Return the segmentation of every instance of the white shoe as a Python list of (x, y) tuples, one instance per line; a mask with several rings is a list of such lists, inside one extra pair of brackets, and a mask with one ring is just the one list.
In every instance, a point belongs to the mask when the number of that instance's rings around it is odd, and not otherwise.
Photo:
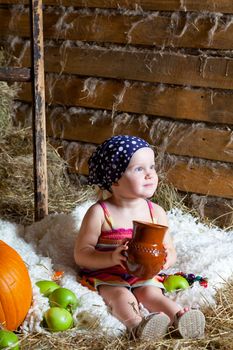
[(175, 322), (175, 326), (179, 331), (182, 337), (186, 339), (200, 339), (204, 337), (205, 325), (205, 318), (203, 313), (199, 310), (189, 310), (180, 316), (176, 316)]
[(148, 340), (154, 340), (163, 338), (168, 332), (168, 327), (170, 323), (170, 319), (166, 314), (162, 313), (153, 313), (143, 318), (139, 325), (132, 330), (132, 333), (135, 337), (145, 341)]

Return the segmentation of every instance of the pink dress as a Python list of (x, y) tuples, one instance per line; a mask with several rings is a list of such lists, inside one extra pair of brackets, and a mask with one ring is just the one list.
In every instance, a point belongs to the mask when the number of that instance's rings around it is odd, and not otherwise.
[[(159, 277), (156, 276), (151, 279), (145, 280), (130, 274), (120, 265), (117, 265), (112, 267), (101, 269), (89, 269), (81, 268), (79, 272), (79, 280), (82, 285), (86, 286), (90, 289), (97, 290), (98, 286), (102, 285), (121, 286), (129, 288), (129, 289), (147, 285), (152, 285), (162, 289), (164, 289), (163, 284), (159, 281)], [(124, 244), (124, 242), (132, 238), (133, 230), (131, 229), (126, 229), (122, 228), (114, 229), (112, 219), (105, 203), (100, 201), (99, 203), (103, 209), (106, 221), (107, 221), (111, 229), (107, 231), (102, 231), (100, 235), (96, 246), (96, 250), (103, 251), (109, 251), (114, 250), (118, 246)], [(152, 222), (154, 223), (153, 207), (151, 202), (147, 201), (151, 216)]]

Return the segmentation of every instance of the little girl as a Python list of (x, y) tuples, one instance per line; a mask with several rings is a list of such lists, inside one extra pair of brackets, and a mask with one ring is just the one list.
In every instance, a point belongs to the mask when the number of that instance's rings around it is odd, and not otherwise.
[[(90, 207), (84, 218), (76, 241), (74, 255), (76, 263), (80, 266), (80, 276), (82, 284), (88, 286), (92, 289), (97, 290), (111, 310), (112, 314), (122, 322), (133, 336), (145, 340), (153, 340), (163, 337), (168, 331), (168, 327), (173, 324), (179, 331), (183, 338), (200, 338), (204, 336), (205, 319), (203, 313), (198, 310), (183, 309), (176, 303), (164, 295), (164, 289), (163, 285), (156, 276), (152, 279), (146, 280), (128, 274), (124, 266), (126, 259), (124, 253), (127, 249), (126, 240), (132, 239), (133, 220), (146, 221), (168, 226), (167, 218), (164, 210), (158, 205), (148, 200), (154, 193), (157, 187), (158, 179), (155, 169), (154, 152), (148, 143), (142, 139), (134, 136), (120, 135), (106, 140), (103, 144), (99, 145), (89, 160), (89, 184), (98, 186), (103, 190), (107, 190), (111, 196), (107, 199), (96, 203)], [(163, 244), (166, 252), (166, 261), (162, 269), (170, 268), (176, 262), (176, 252), (170, 234), (166, 233)], [(151, 313), (146, 317), (141, 316), (139, 306), (140, 302)]]

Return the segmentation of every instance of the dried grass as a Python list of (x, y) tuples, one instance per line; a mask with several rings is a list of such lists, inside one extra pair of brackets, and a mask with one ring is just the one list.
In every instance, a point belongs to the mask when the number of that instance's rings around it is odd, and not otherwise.
[(177, 350), (216, 349), (229, 350), (233, 349), (232, 339), (233, 341), (233, 283), (228, 283), (225, 288), (217, 292), (217, 306), (213, 308), (209, 308), (204, 311), (206, 316), (206, 333), (204, 339), (196, 340), (188, 340), (180, 339), (176, 336), (169, 335), (163, 340), (151, 342), (141, 342), (138, 340), (129, 340), (126, 335), (114, 338), (107, 336), (94, 329), (87, 329), (79, 333), (74, 336), (72, 330), (61, 333), (32, 334), (26, 335), (19, 335), (20, 340), (21, 350), (25, 349), (40, 350), (60, 349), (65, 350), (85, 350), (89, 349), (96, 350), (123, 350), (127, 349), (148, 350), (152, 349), (165, 350)]
[(154, 196), (154, 201), (158, 203), (167, 211), (170, 210), (175, 207), (180, 209), (184, 211), (188, 211), (192, 210), (188, 208), (187, 207), (184, 203), (184, 197), (181, 196), (172, 184), (169, 183), (165, 180), (160, 180), (158, 186), (158, 187)]
[[(6, 82), (0, 81), (0, 138), (2, 138), (7, 130), (9, 130), (12, 126), (12, 118), (9, 116), (13, 115), (14, 107), (14, 102), (13, 104), (14, 99), (17, 95), (19, 90), (19, 84), (15, 83), (10, 85)], [(4, 51), (0, 49), (0, 66), (4, 65), (6, 61), (6, 57)]]
[[(34, 196), (33, 173), (32, 133), (31, 128), (21, 129), (12, 127), (5, 130), (5, 134), (0, 141), (0, 176), (1, 180), (0, 187), (0, 214), (2, 218), (19, 223), (28, 224), (33, 221), (34, 213)], [(55, 149), (48, 142), (47, 147), (48, 173), (49, 201), (49, 213), (60, 212), (69, 212), (80, 202), (90, 197), (90, 190), (81, 186), (77, 183), (72, 183), (69, 178), (67, 172), (67, 166), (64, 160), (60, 157)]]

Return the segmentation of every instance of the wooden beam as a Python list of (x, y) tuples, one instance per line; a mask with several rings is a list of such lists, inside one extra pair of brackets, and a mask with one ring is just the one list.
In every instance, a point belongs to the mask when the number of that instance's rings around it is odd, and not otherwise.
[[(186, 0), (182, 3), (181, 0), (138, 0), (137, 1), (133, 0), (72, 0), (72, 7), (90, 8), (94, 8), (115, 9), (119, 8), (132, 9), (142, 8), (143, 10), (150, 11), (193, 11), (201, 11), (229, 13), (233, 13), (233, 5), (232, 0)], [(44, 0), (42, 4), (49, 5), (66, 6), (70, 6), (71, 4), (70, 0), (50, 0)], [(0, 4), (28, 4), (28, 0), (0, 0)]]
[(177, 189), (185, 192), (189, 192), (210, 195), (227, 198), (233, 198), (233, 167), (220, 167), (213, 166), (210, 162), (207, 166), (204, 164), (195, 164), (195, 162), (191, 162), (179, 161), (180, 162), (175, 162), (172, 166), (169, 161), (165, 167), (165, 171), (168, 179)]
[[(162, 116), (171, 118), (177, 120), (189, 120), (198, 122), (202, 121), (210, 123), (228, 124), (233, 125), (233, 91), (226, 91), (184, 88), (182, 87), (173, 87), (166, 85), (145, 84), (138, 82), (123, 81), (108, 79), (100, 79), (92, 78), (82, 79), (73, 75), (60, 77), (46, 74), (46, 100), (48, 104), (56, 105), (84, 107), (94, 109), (105, 109), (117, 112), (126, 112), (157, 116)], [(17, 97), (22, 101), (31, 102), (30, 85), (25, 83)]]
[[(184, 85), (225, 89), (233, 89), (233, 59), (229, 57), (200, 56), (177, 53), (167, 51), (161, 52), (152, 52), (148, 50), (116, 49), (111, 49), (92, 46), (94, 47), (68, 47), (61, 49), (61, 47), (45, 47), (45, 68), (46, 72), (65, 73), (106, 78), (126, 79), (138, 81)], [(30, 65), (30, 58), (26, 49), (25, 54), (22, 59), (22, 65), (26, 66)], [(18, 52), (14, 52), (15, 56), (20, 55), (20, 47)]]
[[(184, 196), (184, 200), (185, 204), (196, 209), (199, 213), (201, 217), (209, 217), (211, 221), (214, 220), (215, 224), (222, 226), (229, 227), (232, 223), (233, 213), (231, 209), (233, 206), (233, 199), (228, 199), (219, 197), (215, 197), (208, 195), (205, 193), (199, 195), (190, 193), (188, 194), (184, 189), (181, 191)], [(68, 165), (68, 171), (79, 174), (84, 175), (88, 174), (87, 160), (94, 151), (96, 147), (92, 144), (76, 142), (70, 142), (52, 139), (50, 139), (50, 143), (57, 149), (59, 153), (66, 161)], [(200, 173), (200, 175), (207, 172), (203, 170), (203, 165), (211, 167), (211, 163), (205, 164), (205, 162), (202, 166), (202, 170)], [(204, 188), (199, 186), (199, 184), (202, 180), (201, 176), (196, 184), (199, 190)], [(221, 187), (221, 182), (225, 182), (225, 178), (220, 178), (219, 187)], [(228, 166), (228, 175), (230, 176), (231, 172), (230, 168)], [(216, 163), (213, 163), (213, 167), (216, 167)], [(179, 164), (179, 157), (176, 158)], [(188, 169), (188, 162), (187, 162), (186, 165)], [(167, 174), (163, 174), (164, 177)], [(160, 186), (160, 179), (159, 184)], [(156, 199), (156, 192), (155, 197)]]
[[(111, 114), (106, 115), (100, 111), (95, 113), (92, 111), (81, 111), (72, 109), (71, 111), (65, 108), (60, 107), (55, 109), (49, 108), (47, 112), (47, 135), (56, 139), (61, 139), (71, 141), (76, 141), (99, 144), (113, 134), (117, 135), (123, 133), (131, 135), (136, 135), (145, 139), (150, 143), (160, 148), (165, 152), (176, 155), (207, 159), (214, 161), (219, 161), (233, 163), (233, 150), (232, 131), (220, 128), (213, 128), (206, 126), (174, 121), (167, 121), (161, 118), (147, 118), (145, 117), (141, 119), (134, 115), (130, 116), (119, 115), (112, 119)], [(23, 108), (23, 109), (17, 113), (17, 120), (22, 122), (31, 109)]]
[[(172, 15), (152, 15), (151, 13), (146, 16), (133, 16), (115, 13), (97, 14), (93, 12), (88, 14), (77, 11), (67, 12), (62, 23), (61, 19), (64, 15), (64, 11), (45, 11), (44, 12), (44, 38), (49, 39), (69, 40), (78, 41), (97, 42), (101, 43), (108, 42), (119, 44), (125, 44), (169, 47), (198, 48), (220, 49), (231, 50), (233, 46), (233, 25), (227, 25), (229, 19), (224, 18), (216, 19), (207, 13), (200, 16), (198, 13), (190, 17), (190, 14), (178, 17), (176, 22)], [(15, 35), (25, 38), (29, 36), (28, 14), (24, 11), (12, 21), (12, 12), (7, 7), (0, 10), (0, 36)]]
[(26, 68), (22, 68), (6, 67), (0, 67), (0, 81), (13, 82), (27, 82), (31, 81), (31, 73), (30, 69)]
[(47, 114), (47, 132), (49, 136), (72, 141), (92, 142), (97, 144), (102, 142), (112, 134), (119, 134), (124, 133), (132, 135), (137, 135), (145, 139), (150, 143), (162, 149), (167, 153), (179, 155), (233, 163), (233, 149), (232, 132), (229, 130), (216, 129), (204, 127), (198, 125), (194, 126), (188, 123), (165, 121), (160, 118), (149, 118), (143, 121), (138, 118), (131, 117), (131, 120), (120, 116), (112, 119), (111, 114), (103, 116), (102, 112), (94, 114), (91, 112), (79, 112), (72, 111), (71, 115), (67, 109), (59, 108), (56, 110), (50, 110)]
[[(177, 156), (169, 156), (165, 154), (161, 163), (157, 165), (158, 171), (164, 175), (178, 190), (189, 193), (196, 193), (233, 199), (233, 167), (227, 164), (223, 166), (213, 162), (201, 160), (202, 161), (194, 160), (191, 163), (189, 159)], [(77, 142), (71, 142), (63, 141), (59, 142), (57, 139), (57, 147), (69, 165), (70, 172), (87, 175), (88, 171), (87, 160), (96, 147), (91, 144), (85, 144)]]
[(42, 0), (30, 0), (31, 30), (31, 48), (32, 76), (33, 80), (32, 84), (33, 88), (33, 142), (34, 150), (33, 148), (34, 158), (34, 186), (35, 208), (35, 220), (39, 220), (48, 214), (48, 200), (47, 177), (46, 141), (46, 129), (45, 106), (44, 71), (43, 35), (42, 10)]
[(208, 218), (210, 219), (211, 223), (218, 225), (222, 227), (228, 228), (232, 226), (233, 218), (233, 200), (217, 197), (206, 196), (194, 194), (195, 195), (185, 196), (184, 202), (187, 206), (195, 209), (203, 219)]

